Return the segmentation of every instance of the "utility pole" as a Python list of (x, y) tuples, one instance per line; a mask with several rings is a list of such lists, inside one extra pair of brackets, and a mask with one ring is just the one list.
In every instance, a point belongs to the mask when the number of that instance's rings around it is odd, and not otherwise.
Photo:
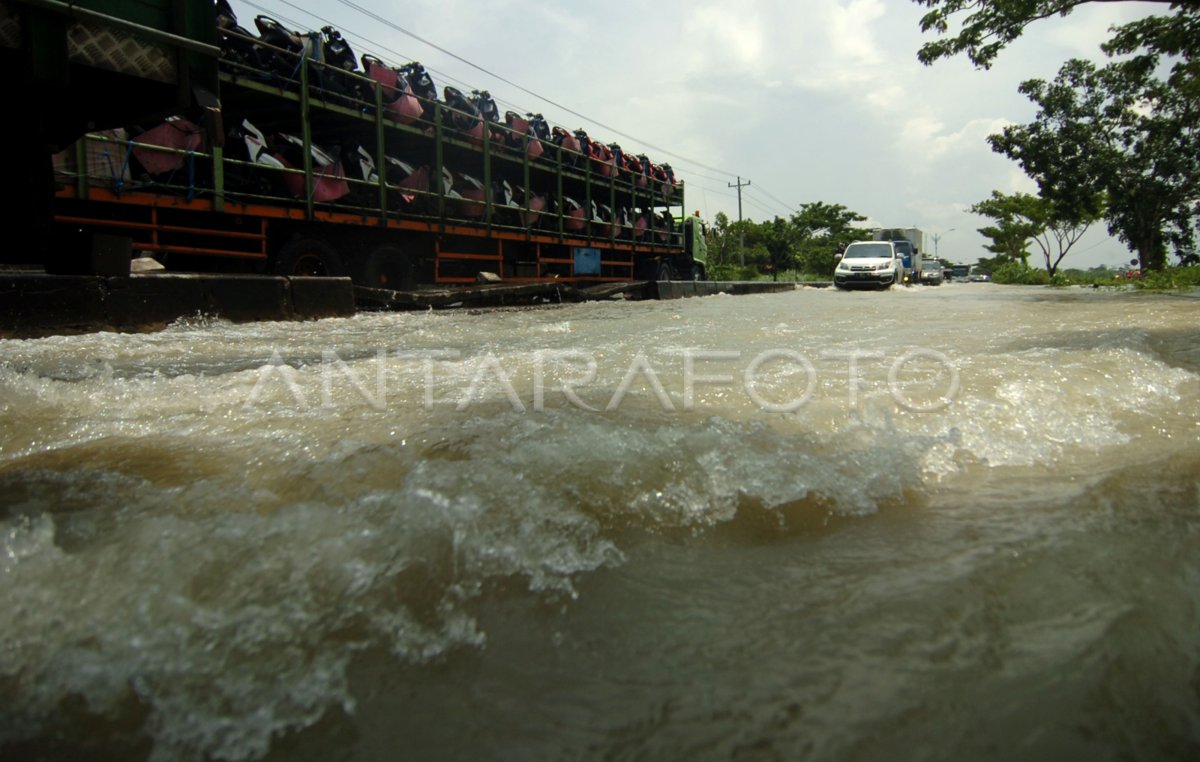
[(951, 232), (954, 232), (954, 227), (941, 233), (935, 234), (930, 237), (934, 240), (935, 248), (935, 259), (940, 259), (938, 251), (938, 248), (940, 240), (943, 236)]
[[(741, 191), (742, 187), (750, 186), (752, 181), (748, 180), (744, 183), (741, 180), (739, 175), (736, 184), (727, 184), (728, 187), (736, 187), (738, 194), (738, 207), (739, 215), (738, 222), (742, 223), (742, 196)], [(739, 256), (740, 266), (744, 267), (745, 263), (744, 258), (744, 231), (739, 223)]]

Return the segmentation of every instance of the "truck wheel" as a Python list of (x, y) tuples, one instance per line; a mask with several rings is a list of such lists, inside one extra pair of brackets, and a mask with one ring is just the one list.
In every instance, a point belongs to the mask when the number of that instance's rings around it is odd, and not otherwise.
[(415, 287), (416, 276), (412, 258), (399, 247), (382, 244), (369, 252), (355, 274), (355, 281), (369, 287), (397, 290), (410, 290)]
[(705, 281), (705, 273), (703, 265), (699, 263), (693, 263), (691, 271), (691, 279), (694, 281)]
[(273, 269), (276, 274), (287, 276), (303, 276), (332, 277), (343, 276), (345, 272), (340, 255), (334, 248), (320, 240), (308, 238), (297, 238), (282, 246), (276, 256)]
[(656, 280), (659, 281), (668, 281), (672, 280), (673, 270), (670, 263), (664, 260), (660, 262), (657, 269)]

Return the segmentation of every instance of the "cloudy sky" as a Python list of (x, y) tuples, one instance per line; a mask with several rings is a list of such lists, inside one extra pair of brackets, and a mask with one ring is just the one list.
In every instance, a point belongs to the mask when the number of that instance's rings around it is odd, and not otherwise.
[[(1098, 47), (1109, 26), (1148, 12), (1137, 3), (1096, 3), (1065, 18), (1043, 21), (1002, 54), (992, 70), (976, 71), (964, 56), (927, 67), (917, 62), (922, 8), (906, 0), (744, 0), (737, 2), (522, 0), (231, 0), (241, 25), (252, 29), (254, 16), (265, 13), (296, 29), (335, 25), (359, 54), (368, 51), (391, 63), (421, 60), (438, 84), (490, 90), (502, 109), (542, 112), (552, 124), (584, 128), (595, 138), (644, 151), (655, 161), (671, 163), (687, 184), (687, 205), (710, 220), (719, 212), (738, 218), (737, 179), (751, 182), (742, 193), (743, 217), (759, 221), (789, 214), (808, 202), (840, 203), (870, 218), (867, 225), (920, 228), (939, 237), (940, 256), (974, 263), (986, 240), (975, 231), (987, 222), (965, 210), (992, 192), (1037, 191), (1015, 163), (991, 152), (984, 138), (1009, 123), (1031, 121), (1036, 109), (1016, 89), (1029, 77), (1051, 78), (1068, 57), (1101, 58)], [(1069, 266), (1118, 265), (1132, 256), (1100, 226), (1089, 233), (1064, 262)]]

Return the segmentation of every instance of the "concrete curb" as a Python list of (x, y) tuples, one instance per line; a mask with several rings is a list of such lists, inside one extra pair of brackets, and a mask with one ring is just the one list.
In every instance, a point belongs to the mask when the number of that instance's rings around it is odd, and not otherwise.
[(290, 277), (290, 288), (292, 312), (297, 319), (316, 319), (334, 317), (346, 317), (356, 314), (355, 292), (352, 282), (347, 278), (336, 279), (339, 283), (331, 284), (329, 278), (306, 277)]
[(81, 327), (103, 322), (105, 318), (105, 304), (106, 290), (102, 278), (87, 276), (59, 276), (37, 274), (33, 275), (3, 276), (0, 280), (0, 329), (17, 329), (26, 325), (42, 329), (60, 329)]
[[(365, 309), (408, 309), (455, 305), (470, 306), (517, 304), (533, 301), (563, 302), (594, 298), (640, 298), (643, 293), (662, 299), (675, 299), (724, 293), (738, 295), (786, 292), (802, 286), (824, 286), (828, 283), (800, 284), (789, 282), (672, 281), (607, 284), (581, 289), (564, 284), (489, 285), (407, 293), (355, 288), (349, 278), (324, 278), (218, 274), (152, 273), (116, 277), (51, 275), (39, 273), (0, 273), (0, 337), (27, 337), (106, 330), (153, 330), (182, 317), (209, 315), (240, 322), (348, 317), (356, 313), (356, 292)], [(377, 293), (387, 296), (386, 303), (378, 303)]]
[(39, 273), (0, 274), (0, 334), (15, 337), (31, 337), (57, 333), (157, 328), (178, 318), (202, 314), (237, 321), (288, 320), (354, 316), (355, 312), (353, 285), (349, 278), (291, 278), (268, 276), (158, 273), (117, 277), (47, 275)]

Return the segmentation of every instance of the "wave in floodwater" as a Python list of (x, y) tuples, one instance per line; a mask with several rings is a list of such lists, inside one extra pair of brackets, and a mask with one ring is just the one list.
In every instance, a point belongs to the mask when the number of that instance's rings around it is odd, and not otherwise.
[[(1087, 540), (1118, 560), (1142, 553), (1112, 540), (1112, 517), (1131, 522), (1138, 543), (1159, 541), (1171, 563), (1146, 568), (1185, 609), (1160, 620), (1180, 667), (1199, 663), (1195, 601), (1178, 580), (1200, 575), (1184, 551), (1195, 548), (1200, 457), (1198, 300), (969, 285), (864, 294), (818, 292), (520, 311), (371, 315), (301, 324), (184, 323), (157, 334), (107, 334), (3, 342), (0, 364), (0, 498), (2, 634), (0, 748), (37, 757), (121, 749), (125, 758), (254, 760), (278, 755), (296, 733), (338, 740), (340, 726), (383, 712), (401, 679), (446, 702), (440, 722), (363, 724), (355, 733), (359, 758), (379, 758), (397, 732), (433, 756), (472, 758), (511, 739), (499, 714), (506, 701), (533, 706), (556, 694), (560, 727), (519, 748), (549, 756), (678, 756), (692, 738), (717, 733), (699, 755), (728, 758), (742, 742), (794, 755), (802, 736), (828, 732), (815, 755), (841, 758), (868, 732), (946, 734), (915, 715), (905, 722), (890, 714), (881, 685), (829, 717), (836, 700), (775, 683), (793, 667), (745, 662), (743, 641), (786, 652), (802, 643), (843, 690), (870, 684), (859, 664), (925, 676), (944, 693), (1007, 687), (976, 671), (989, 657), (1020, 671), (1028, 665), (1013, 651), (971, 651), (976, 615), (1001, 638), (1049, 649), (1038, 670), (1074, 663), (1051, 654), (1042, 618), (971, 613), (1006, 548), (1035, 559), (1024, 577), (1005, 567), (987, 596), (1033, 613), (1062, 577), (1050, 559), (1083, 557)], [(948, 665), (898, 649), (893, 662), (876, 656), (895, 633), (871, 633), (866, 620), (898, 597), (941, 631)], [(1135, 590), (1097, 571), (1079, 647), (1124, 648), (1111, 633)], [(478, 662), (526, 666), (495, 702), (456, 716), (473, 689), (455, 671)], [(719, 675), (713, 689), (746, 714), (715, 720), (690, 703), (690, 684), (726, 662), (741, 671)], [(754, 599), (764, 603), (733, 631), (709, 629), (715, 611), (739, 611)], [(626, 716), (632, 703), (686, 710), (643, 726)], [(644, 691), (616, 694), (624, 661), (645, 679)], [(1193, 706), (1171, 727), (1183, 749), (1200, 713)], [(553, 653), (520, 651), (530, 633), (544, 633)], [(777, 617), (799, 599), (810, 616), (800, 625)], [(366, 664), (382, 683), (368, 691), (355, 676)], [(591, 731), (572, 721), (569, 707), (588, 706)], [(692, 623), (663, 633), (656, 616)], [(1130, 492), (1150, 472), (1166, 481)], [(763, 716), (793, 717), (773, 732)], [(1159, 513), (1129, 515), (1146, 499)], [(613, 677), (596, 684), (596, 658)], [(581, 646), (611, 628), (603, 646)]]

